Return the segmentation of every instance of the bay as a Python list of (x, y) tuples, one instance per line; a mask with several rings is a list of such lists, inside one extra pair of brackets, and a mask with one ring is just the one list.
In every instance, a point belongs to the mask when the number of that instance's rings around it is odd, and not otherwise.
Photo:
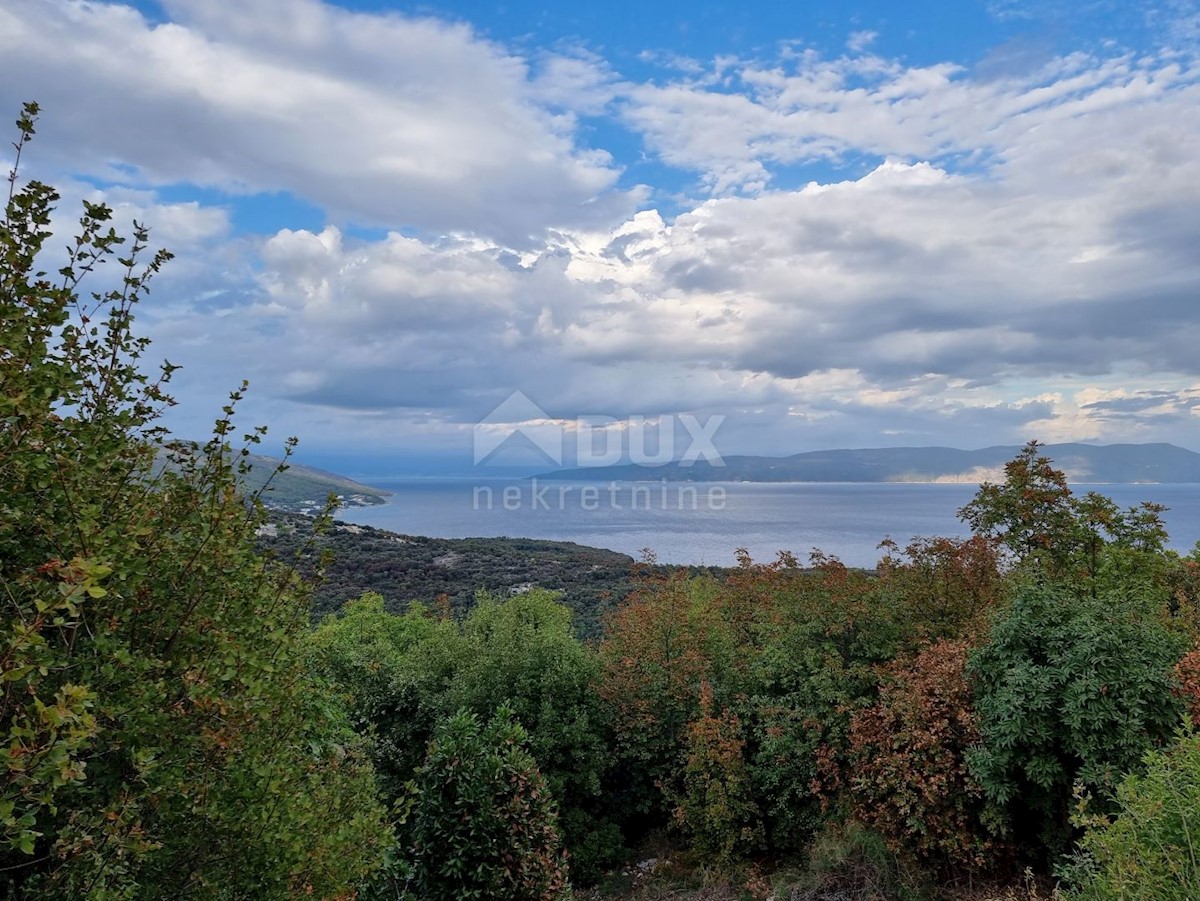
[[(977, 491), (971, 484), (877, 483), (593, 483), (457, 478), (372, 479), (371, 483), (394, 493), (387, 505), (339, 510), (338, 519), (412, 535), (448, 538), (483, 537), (521, 537), (569, 541), (639, 556), (650, 548), (663, 563), (733, 565), (737, 548), (745, 547), (757, 561), (770, 561), (781, 550), (791, 551), (804, 563), (815, 548), (852, 566), (873, 567), (880, 555), (877, 544), (888, 536), (903, 545), (913, 536), (962, 536), (967, 533), (955, 514)], [(1078, 494), (1095, 489), (1125, 507), (1148, 501), (1165, 504), (1171, 547), (1186, 554), (1200, 537), (1200, 484), (1071, 485)]]

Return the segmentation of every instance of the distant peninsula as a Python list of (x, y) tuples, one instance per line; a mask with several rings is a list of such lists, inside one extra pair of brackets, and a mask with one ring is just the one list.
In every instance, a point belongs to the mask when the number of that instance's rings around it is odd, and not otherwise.
[[(537, 476), (541, 479), (589, 481), (779, 482), (884, 482), (977, 484), (986, 481), (1003, 481), (1003, 466), (1022, 450), (1017, 445), (967, 450), (944, 447), (898, 447), (812, 451), (783, 457), (737, 455), (724, 457), (722, 467), (704, 460), (688, 464), (677, 461), (659, 465), (627, 464), (559, 470)], [(1069, 443), (1042, 446), (1042, 452), (1075, 483), (1200, 483), (1200, 454), (1167, 443), (1096, 445)]]
[(263, 503), (271, 508), (291, 512), (319, 512), (324, 506), (330, 494), (337, 496), (340, 507), (357, 507), (384, 504), (391, 492), (369, 486), (337, 474), (289, 461), (284, 472), (275, 472), (282, 460), (265, 455), (251, 454), (246, 459), (250, 469), (242, 477), (244, 490), (253, 493), (267, 486), (262, 495)]
[[(363, 484), (342, 475), (272, 456), (251, 453), (236, 459), (247, 467), (238, 477), (242, 492), (248, 495), (258, 495), (267, 508), (285, 512), (315, 514), (324, 509), (330, 495), (336, 496), (340, 508), (369, 506), (385, 504), (391, 492)], [(176, 464), (165, 450), (158, 455), (156, 467), (175, 468)], [(182, 441), (179, 445), (200, 452), (201, 446), (198, 442)], [(279, 467), (286, 463), (285, 468), (280, 472)]]

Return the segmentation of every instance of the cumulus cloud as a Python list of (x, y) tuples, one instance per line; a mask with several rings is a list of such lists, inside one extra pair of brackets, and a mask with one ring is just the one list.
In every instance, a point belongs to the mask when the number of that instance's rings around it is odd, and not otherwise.
[(725, 410), (752, 419), (756, 409), (770, 410), (793, 430), (854, 431), (870, 421), (894, 434), (929, 437), (977, 430), (983, 443), (1033, 427), (1072, 437), (1128, 435), (1136, 424), (1104, 413), (1089, 394), (1073, 400), (1023, 384), (1141, 370), (1137, 381), (1165, 371), (1200, 377), (1192, 348), (1200, 332), (1184, 294), (1146, 284), (1147, 248), (1110, 245), (1102, 257), (1079, 262), (1112, 223), (1086, 203), (1052, 232), (1045, 227), (1046, 209), (1009, 201), (998, 216), (998, 187), (924, 166), (890, 163), (855, 181), (757, 197), (709, 200), (668, 224), (656, 212), (641, 213), (606, 234), (580, 234), (526, 258), (478, 239), (432, 245), (394, 233), (381, 242), (347, 242), (337, 233), (280, 232), (262, 250), (263, 315), (279, 317), (304, 378), (289, 376), (272, 389), (305, 402), (345, 408), (438, 409), (451, 421), (475, 418), (516, 387), (558, 416), (598, 413), (621, 416), (687, 409)]
[[(673, 65), (665, 81), (633, 83), (587, 48), (523, 57), (457, 23), (347, 12), (314, 1), (168, 2), (169, 23), (155, 25), (127, 7), (53, 0), (0, 3), (0, 71), (36, 71), (31, 89), (52, 109), (43, 132), (57, 162), (106, 184), (89, 188), (158, 222), (165, 241), (185, 248), (183, 271), (152, 318), (160, 345), (208, 384), (248, 375), (283, 420), (333, 443), (354, 435), (386, 443), (417, 435), (461, 440), (474, 422), (519, 388), (554, 417), (692, 412), (729, 415), (721, 452), (782, 452), (835, 444), (992, 444), (1027, 439), (1171, 440), (1192, 445), (1200, 399), (1196, 299), (1200, 283), (1200, 79), (1192, 48), (1180, 44), (1148, 54), (1004, 54), (1005, 62), (971, 70), (952, 60), (918, 67), (872, 53), (872, 35), (854, 35), (844, 58), (787, 49), (777, 58)], [(671, 210), (648, 208), (639, 190), (619, 188), (619, 161), (584, 147), (577, 133), (587, 116), (634, 130), (657, 161), (695, 178), (699, 196)], [(236, 192), (288, 191), (321, 207), (329, 222), (258, 237), (237, 232), (222, 206), (159, 196), (180, 182)], [(855, 161), (843, 174), (787, 185), (796, 165)], [(71, 87), (85, 72), (96, 91), (84, 103)], [(367, 237), (352, 224), (380, 226)]]
[(638, 194), (615, 189), (618, 169), (606, 152), (576, 147), (566, 120), (537, 99), (594, 104), (602, 78), (583, 60), (548, 60), (534, 87), (528, 61), (478, 37), (467, 25), (389, 14), (353, 14), (314, 0), (217, 0), (165, 3), (173, 20), (156, 25), (128, 6), (67, 0), (21, 0), (0, 3), (0, 102), (10, 109), (32, 96), (50, 112), (43, 129), (66, 167), (107, 163), (100, 175), (119, 182), (132, 177), (149, 186), (186, 182), (236, 193), (285, 190), (321, 206), (335, 220), (373, 226), (482, 231), (519, 245), (548, 228), (602, 222), (629, 209)]

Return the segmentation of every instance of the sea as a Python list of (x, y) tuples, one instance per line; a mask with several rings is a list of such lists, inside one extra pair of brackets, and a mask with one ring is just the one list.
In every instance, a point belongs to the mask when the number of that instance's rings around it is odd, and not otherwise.
[[(756, 561), (767, 562), (786, 550), (805, 563), (814, 551), (836, 557), (850, 567), (873, 567), (881, 555), (879, 542), (890, 537), (903, 547), (914, 536), (966, 536), (956, 512), (976, 494), (976, 484), (878, 483), (774, 483), (578, 482), (437, 477), (370, 480), (372, 485), (393, 492), (386, 505), (341, 509), (336, 516), (343, 521), (391, 530), (402, 534), (449, 538), (506, 536), (557, 540), (610, 549), (641, 558), (648, 550), (663, 563), (733, 566), (737, 549), (745, 548)], [(1078, 495), (1093, 489), (1126, 508), (1148, 500), (1165, 505), (1171, 547), (1187, 554), (1200, 538), (1200, 484), (1072, 484)]]

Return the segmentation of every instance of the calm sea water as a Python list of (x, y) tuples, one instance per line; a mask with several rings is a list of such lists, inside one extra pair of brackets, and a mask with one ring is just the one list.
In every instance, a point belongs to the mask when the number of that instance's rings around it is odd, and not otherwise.
[[(339, 519), (414, 535), (450, 538), (511, 536), (571, 541), (639, 556), (644, 548), (652, 549), (663, 563), (732, 565), (736, 548), (745, 546), (756, 560), (769, 561), (781, 550), (789, 550), (804, 560), (814, 548), (836, 556), (851, 566), (873, 566), (878, 558), (877, 544), (889, 535), (903, 545), (913, 536), (960, 536), (966, 533), (955, 512), (975, 494), (975, 486), (954, 484), (764, 483), (597, 483), (425, 478), (372, 481), (374, 485), (395, 492), (388, 505), (339, 511)], [(1094, 488), (1125, 507), (1149, 500), (1169, 506), (1165, 515), (1173, 547), (1186, 553), (1200, 537), (1200, 484), (1072, 486), (1079, 494)]]

